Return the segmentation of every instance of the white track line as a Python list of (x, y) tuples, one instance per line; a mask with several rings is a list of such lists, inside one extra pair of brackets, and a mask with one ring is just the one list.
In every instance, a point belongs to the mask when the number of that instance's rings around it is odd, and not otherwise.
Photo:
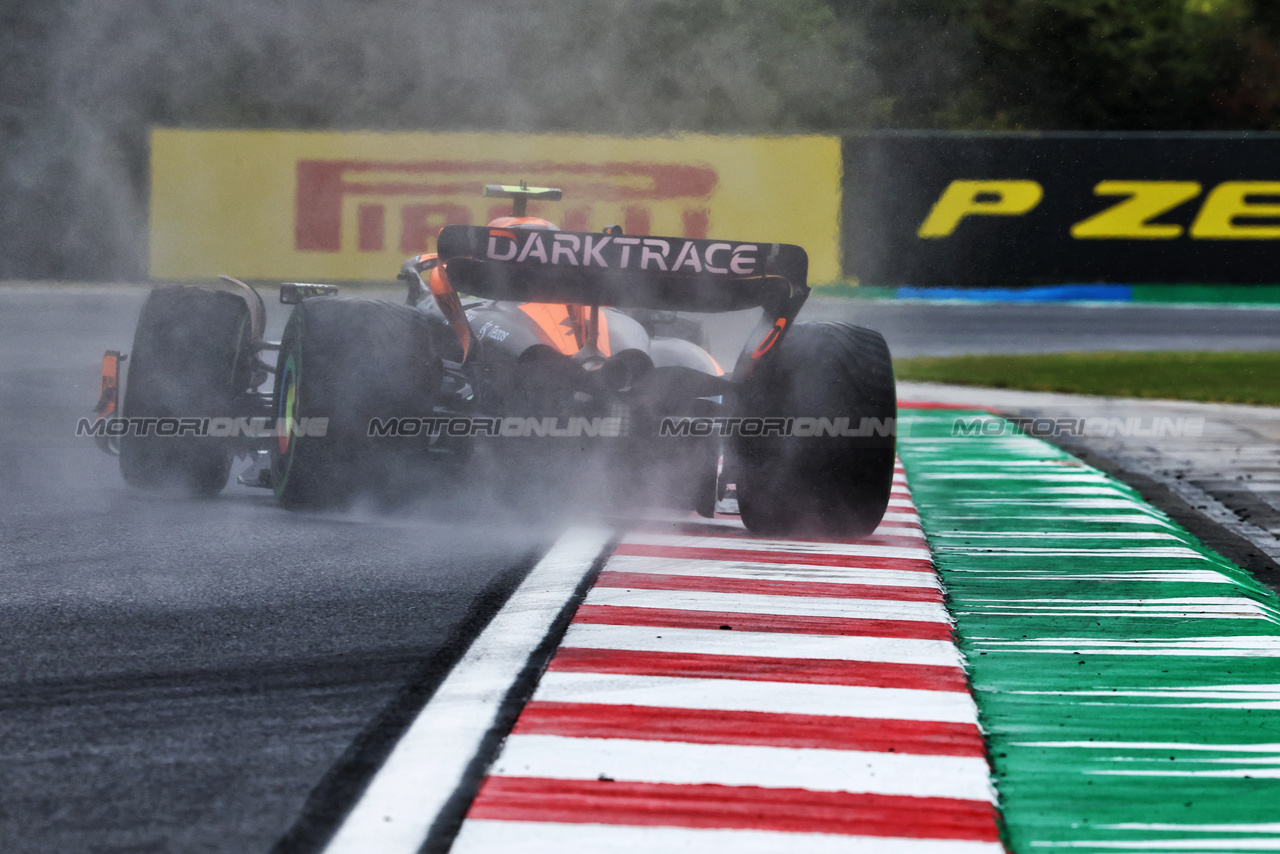
[(608, 625), (579, 623), (571, 625), (560, 648), (600, 649), (827, 660), (961, 667), (963, 661), (956, 646), (949, 641), (848, 636), (821, 636), (797, 634)]
[(746, 580), (768, 580), (824, 584), (858, 584), (875, 586), (941, 589), (941, 583), (933, 573), (914, 570), (877, 569), (839, 566), (819, 567), (798, 564), (742, 562), (714, 560), (616, 555), (609, 559), (608, 571), (684, 576), (727, 578)]
[(612, 533), (600, 528), (580, 528), (567, 531), (534, 568), (467, 651), (399, 741), (324, 851), (328, 854), (414, 854), (421, 848), (435, 819), (455, 791), (493, 723), (504, 698), (584, 576), (609, 541)]
[(927, 622), (949, 624), (951, 618), (941, 603), (828, 598), (724, 593), (695, 591), (637, 590), (622, 588), (594, 587), (585, 600), (585, 605), (609, 605), (626, 607), (757, 614), (773, 616), (802, 616)]
[(551, 670), (544, 675), (532, 699), (536, 701), (667, 707), (700, 710), (719, 710), (977, 724), (977, 708), (971, 696), (964, 692), (817, 684), (569, 672)]
[(478, 854), (492, 852), (507, 854), (563, 854), (567, 852), (607, 852), (611, 854), (651, 854), (655, 852), (733, 852), (737, 854), (949, 854), (1005, 854), (1001, 843), (940, 839), (917, 839), (751, 830), (505, 821), (469, 819), (465, 822), (452, 850), (456, 854)]
[(642, 532), (631, 532), (624, 539), (623, 544), (671, 547), (690, 549), (701, 548), (731, 551), (757, 551), (843, 557), (871, 557), (912, 559), (931, 561), (932, 555), (928, 548), (922, 543), (921, 547), (904, 547), (859, 543), (837, 543), (773, 540), (750, 538), (703, 537), (693, 535), (673, 535)]
[(595, 781), (602, 775), (618, 781), (675, 784), (704, 784), (774, 788), (801, 788), (813, 791), (867, 793), (896, 796), (948, 798), (994, 802), (986, 758), (753, 745), (730, 745), (530, 734), (510, 735), (490, 775)]

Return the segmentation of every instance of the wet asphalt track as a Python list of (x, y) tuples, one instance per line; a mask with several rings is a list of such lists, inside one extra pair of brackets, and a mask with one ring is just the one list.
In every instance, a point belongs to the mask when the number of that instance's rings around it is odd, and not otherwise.
[[(305, 851), (394, 733), (397, 720), (421, 701), (531, 563), (559, 533), (554, 517), (535, 522), (472, 508), (444, 520), (291, 514), (274, 507), (268, 494), (235, 487), (213, 501), (177, 502), (128, 490), (111, 460), (72, 432), (96, 399), (98, 365), (104, 348), (128, 349), (143, 289), (0, 288), (0, 849), (9, 852), (266, 852), (283, 840)], [(1142, 307), (985, 306), (814, 301), (802, 317), (843, 317), (884, 330), (896, 355), (1091, 349), (1280, 349), (1280, 312)]]
[(341, 800), (354, 763), (377, 758), (379, 733), (400, 708), (430, 688), (557, 532), (508, 521), (498, 526), (292, 514), (274, 507), (269, 494), (235, 487), (213, 501), (175, 501), (132, 491), (122, 483), (114, 461), (72, 433), (96, 393), (94, 371), (105, 346), (128, 347), (142, 292), (16, 291), (0, 291), (0, 707), (0, 850), (7, 852), (249, 852), (270, 850), (294, 825), (318, 784), (316, 813), (325, 813), (325, 799)]
[(847, 319), (882, 331), (895, 357), (981, 353), (1020, 353), (1125, 350), (1267, 350), (1280, 348), (1280, 309), (1156, 306), (1137, 304), (1038, 304), (886, 302), (826, 299), (809, 302), (799, 319)]

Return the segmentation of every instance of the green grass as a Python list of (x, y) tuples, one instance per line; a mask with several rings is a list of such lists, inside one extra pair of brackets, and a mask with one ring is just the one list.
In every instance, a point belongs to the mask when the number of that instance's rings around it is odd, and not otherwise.
[(1280, 351), (1248, 352), (1156, 352), (1110, 352), (1022, 355), (980, 355), (949, 357), (925, 357), (895, 360), (895, 374), (899, 380), (928, 381), (1016, 389), (1098, 395), (1240, 403), (1280, 406)]

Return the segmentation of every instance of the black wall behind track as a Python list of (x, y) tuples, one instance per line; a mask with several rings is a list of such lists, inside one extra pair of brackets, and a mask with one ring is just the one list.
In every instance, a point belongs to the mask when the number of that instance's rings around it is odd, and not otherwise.
[[(1016, 133), (884, 132), (848, 135), (844, 139), (843, 251), (845, 274), (868, 285), (973, 286), (1079, 282), (1156, 283), (1273, 283), (1280, 280), (1280, 239), (1195, 239), (1189, 229), (1210, 192), (1224, 181), (1280, 181), (1280, 133)], [(1095, 196), (1096, 184), (1103, 181), (1192, 181), (1202, 185), (1199, 195), (1149, 222), (1182, 225), (1181, 234), (1173, 239), (1077, 239), (1070, 234), (1072, 225), (1124, 200), (1121, 196)], [(957, 180), (1032, 180), (1043, 188), (1043, 198), (1035, 208), (1020, 216), (966, 215), (949, 236), (925, 240), (916, 232), (951, 182)], [(1280, 226), (1280, 210), (1233, 218), (1236, 226)], [(1278, 196), (1248, 195), (1249, 205), (1280, 204)]]

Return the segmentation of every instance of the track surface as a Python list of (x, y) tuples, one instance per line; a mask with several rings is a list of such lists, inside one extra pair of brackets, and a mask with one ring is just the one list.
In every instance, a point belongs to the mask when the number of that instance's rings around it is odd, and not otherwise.
[(1135, 304), (1033, 304), (896, 302), (865, 300), (816, 299), (807, 304), (799, 319), (847, 319), (882, 331), (895, 357), (976, 353), (1022, 353), (1120, 350), (1257, 350), (1280, 349), (1280, 309), (1154, 306)]
[[(267, 851), (294, 827), (310, 796), (339, 800), (360, 760), (376, 760), (376, 740), (406, 689), (427, 692), (558, 531), (556, 520), (490, 519), (490, 508), (471, 508), (480, 525), (399, 518), (321, 517), (280, 512), (266, 494), (235, 487), (213, 502), (176, 502), (128, 491), (110, 460), (72, 432), (97, 397), (97, 367), (104, 348), (128, 349), (142, 289), (0, 289), (0, 591), (0, 848), (16, 852)], [(896, 354), (1172, 347), (1213, 349), (1280, 346), (1280, 313), (1135, 307), (1067, 310), (1057, 306), (951, 306), (814, 301), (805, 317), (843, 317), (884, 330)]]
[(269, 494), (233, 487), (216, 501), (175, 502), (126, 489), (112, 460), (72, 432), (94, 397), (95, 367), (105, 346), (128, 348), (141, 294), (1, 293), (0, 470), (5, 496), (0, 510), (0, 848), (7, 852), (241, 852), (269, 850), (298, 819), (308, 795), (407, 685), (430, 686), (557, 532), (538, 527), (425, 524), (405, 519), (328, 518), (288, 513), (273, 506)]

